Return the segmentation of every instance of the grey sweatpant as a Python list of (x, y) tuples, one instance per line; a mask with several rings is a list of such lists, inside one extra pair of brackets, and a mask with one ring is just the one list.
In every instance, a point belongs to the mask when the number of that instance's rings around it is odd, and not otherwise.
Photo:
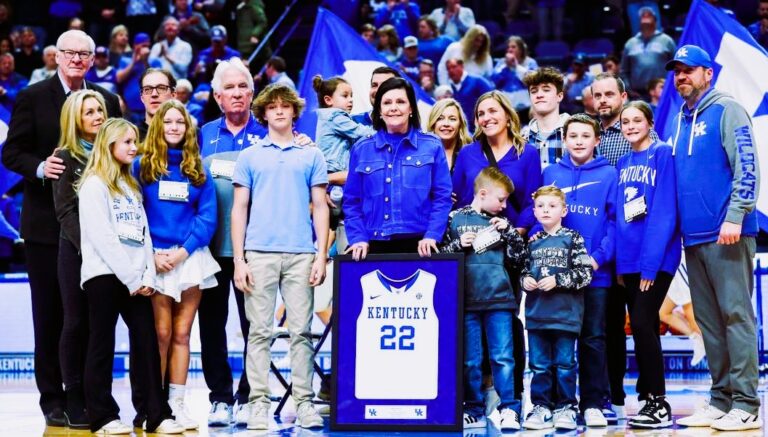
[(738, 243), (733, 245), (721, 245), (710, 243), (693, 246), (685, 249), (693, 307), (696, 321), (701, 328), (712, 381), (710, 405), (727, 412), (734, 407), (752, 414), (758, 414), (760, 403), (757, 394), (758, 378), (757, 342), (755, 317), (751, 302), (754, 285), (752, 261), (756, 250), (755, 238), (743, 236)]

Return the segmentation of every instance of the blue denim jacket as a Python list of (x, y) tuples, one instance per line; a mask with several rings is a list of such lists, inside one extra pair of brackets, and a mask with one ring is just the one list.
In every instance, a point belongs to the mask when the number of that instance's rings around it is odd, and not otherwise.
[(370, 126), (353, 121), (350, 114), (341, 109), (333, 108), (322, 108), (317, 110), (316, 142), (325, 157), (328, 167), (328, 173), (348, 170), (350, 147), (361, 138), (375, 133), (374, 129)]
[(398, 145), (389, 145), (382, 130), (355, 143), (351, 151), (349, 171), (344, 193), (344, 203), (345, 223), (349, 244), (374, 240), (389, 240), (394, 235), (422, 236), (440, 242), (443, 236), (452, 204), (451, 199), (452, 184), (449, 169), (441, 141), (433, 135), (411, 129)]

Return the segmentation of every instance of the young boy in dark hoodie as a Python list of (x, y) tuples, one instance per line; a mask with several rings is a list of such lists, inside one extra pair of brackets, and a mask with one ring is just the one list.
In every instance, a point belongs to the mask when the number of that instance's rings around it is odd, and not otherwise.
[(521, 404), (515, 395), (513, 340), (511, 328), (518, 306), (508, 271), (520, 269), (526, 257), (525, 242), (515, 228), (504, 218), (499, 215), (505, 207), (507, 199), (514, 190), (511, 180), (496, 167), (485, 167), (474, 180), (474, 199), (470, 205), (451, 212), (442, 248), (443, 252), (452, 253), (465, 252), (464, 377), (464, 428), (485, 428), (484, 399), (482, 388), (482, 335), (486, 336), (494, 384), (501, 400), (498, 408), (501, 416), (500, 430), (520, 430), (519, 419)]
[(609, 397), (606, 369), (606, 311), (608, 292), (612, 279), (616, 226), (617, 170), (603, 157), (595, 157), (594, 152), (600, 140), (600, 126), (595, 119), (585, 114), (575, 114), (564, 123), (564, 139), (567, 153), (557, 164), (547, 167), (543, 174), (543, 185), (555, 185), (565, 193), (568, 213), (563, 219), (563, 225), (580, 233), (583, 237), (593, 271), (592, 281), (589, 286), (584, 288), (584, 311), (582, 328), (578, 340), (578, 353), (580, 408), (587, 426), (607, 426), (607, 421), (601, 410), (604, 399)]
[(539, 188), (534, 194), (534, 214), (544, 229), (533, 236), (529, 245), (529, 257), (521, 275), (522, 286), (528, 293), (526, 297), (526, 325), (528, 336), (530, 367), (533, 373), (530, 389), (533, 408), (526, 418), (524, 427), (528, 429), (545, 429), (553, 427), (566, 430), (576, 429), (576, 381), (575, 342), (581, 330), (584, 307), (583, 288), (589, 285), (593, 271), (590, 258), (585, 247), (583, 237), (576, 231), (562, 226), (562, 219), (567, 213), (564, 193), (559, 188), (550, 185)]

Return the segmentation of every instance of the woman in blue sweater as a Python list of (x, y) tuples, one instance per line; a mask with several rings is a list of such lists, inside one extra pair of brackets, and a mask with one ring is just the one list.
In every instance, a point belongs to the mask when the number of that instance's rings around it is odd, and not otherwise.
[(647, 401), (639, 413), (627, 422), (632, 428), (660, 428), (672, 425), (671, 410), (665, 396), (664, 364), (659, 335), (659, 311), (681, 258), (681, 237), (678, 226), (676, 202), (676, 178), (671, 145), (650, 139), (653, 123), (653, 111), (646, 102), (636, 101), (626, 105), (620, 115), (622, 133), (631, 146), (631, 151), (619, 159), (617, 166), (619, 173), (616, 222), (616, 271), (627, 290), (629, 313), (639, 371), (637, 391), (640, 400)]
[(150, 125), (143, 148), (143, 156), (134, 169), (142, 188), (142, 193), (155, 253), (157, 276), (154, 288), (159, 291), (152, 299), (161, 360), (162, 375), (169, 375), (169, 402), (177, 421), (187, 429), (196, 429), (198, 425), (189, 416), (184, 407), (184, 391), (189, 363), (189, 338), (192, 325), (201, 297), (201, 290), (218, 285), (214, 275), (221, 269), (207, 248), (216, 229), (217, 209), (214, 181), (208, 170), (204, 169), (200, 155), (196, 132), (189, 115), (183, 104), (172, 99), (160, 106)]

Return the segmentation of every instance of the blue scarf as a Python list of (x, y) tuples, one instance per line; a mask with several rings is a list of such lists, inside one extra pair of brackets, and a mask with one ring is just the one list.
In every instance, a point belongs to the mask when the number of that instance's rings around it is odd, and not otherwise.
[(79, 141), (81, 145), (85, 151), (88, 156), (90, 155), (93, 149), (94, 144), (86, 140), (81, 138)]

